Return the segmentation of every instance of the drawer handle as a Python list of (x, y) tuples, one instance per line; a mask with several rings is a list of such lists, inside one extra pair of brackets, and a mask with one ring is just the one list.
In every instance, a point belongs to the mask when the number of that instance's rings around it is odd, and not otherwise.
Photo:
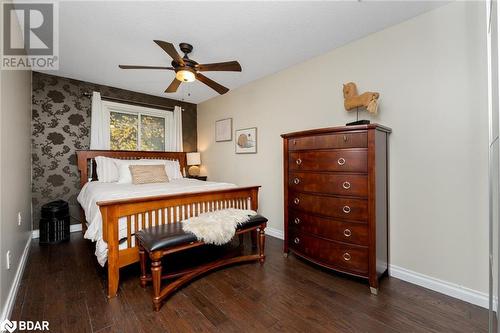
[(298, 178), (294, 178), (293, 181), (294, 184), (297, 185), (300, 183), (300, 179)]
[(338, 164), (342, 166), (343, 165), (345, 164), (346, 160), (345, 159), (341, 157), (341, 158), (338, 159)]
[(350, 261), (351, 259), (351, 255), (347, 252), (343, 254), (343, 259), (346, 261)]
[(352, 234), (351, 230), (349, 229), (345, 229), (343, 233), (345, 237), (350, 237)]
[(294, 204), (298, 205), (300, 201), (299, 198), (295, 198), (294, 200)]
[(299, 244), (300, 242), (300, 240), (297, 236), (294, 240), (295, 245), (296, 244)]
[(347, 206), (344, 206), (342, 210), (343, 210), (344, 213), (349, 214), (351, 212), (351, 208), (350, 207), (346, 205)]
[(348, 136), (344, 135), (343, 136), (343, 141), (346, 142), (348, 141)]
[(296, 161), (297, 166), (298, 165), (301, 165), (302, 161), (299, 157)]
[(301, 221), (300, 218), (296, 217), (294, 220), (294, 222), (296, 225), (300, 224)]
[(297, 144), (297, 140), (293, 140), (293, 145), (296, 145)]
[(347, 190), (351, 188), (351, 186), (350, 182), (346, 181), (344, 183), (343, 181), (342, 187)]

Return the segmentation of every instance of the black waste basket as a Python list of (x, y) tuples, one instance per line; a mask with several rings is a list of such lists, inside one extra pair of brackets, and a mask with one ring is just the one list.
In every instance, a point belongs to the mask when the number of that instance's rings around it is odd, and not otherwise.
[(41, 209), (41, 217), (39, 227), (39, 244), (56, 244), (64, 241), (68, 241), (70, 237), (70, 225), (69, 206), (67, 202), (62, 200), (57, 200), (43, 205)]

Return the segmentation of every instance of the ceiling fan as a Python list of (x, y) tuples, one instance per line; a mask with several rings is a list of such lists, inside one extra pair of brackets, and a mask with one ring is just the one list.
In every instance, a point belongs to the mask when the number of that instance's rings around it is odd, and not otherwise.
[(239, 63), (234, 61), (206, 64), (198, 64), (196, 61), (189, 59), (188, 54), (193, 51), (193, 46), (187, 43), (180, 43), (179, 46), (184, 55), (182, 58), (176, 50), (173, 44), (165, 41), (155, 40), (153, 41), (158, 45), (173, 59), (171, 63), (173, 67), (149, 66), (123, 65), (119, 65), (119, 68), (124, 69), (152, 69), (171, 70), (175, 71), (176, 75), (174, 79), (164, 92), (169, 93), (176, 92), (182, 82), (192, 82), (196, 80), (202, 82), (220, 94), (225, 94), (229, 89), (201, 74), (201, 72), (214, 71), (232, 71), (241, 72), (242, 69)]

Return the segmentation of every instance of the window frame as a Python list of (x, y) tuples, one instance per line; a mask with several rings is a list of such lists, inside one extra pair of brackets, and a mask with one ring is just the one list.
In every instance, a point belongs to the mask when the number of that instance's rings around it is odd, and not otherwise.
[[(173, 121), (173, 113), (166, 110), (152, 108), (130, 104), (107, 101), (101, 101), (102, 107), (105, 111), (109, 119), (110, 124), (111, 112), (134, 115), (138, 116), (137, 143), (137, 151), (142, 151), (142, 115), (163, 118), (165, 123), (164, 141), (164, 150), (158, 150), (161, 151), (168, 151), (170, 144), (169, 130)], [(109, 142), (109, 147), (111, 147), (111, 130), (108, 138)]]

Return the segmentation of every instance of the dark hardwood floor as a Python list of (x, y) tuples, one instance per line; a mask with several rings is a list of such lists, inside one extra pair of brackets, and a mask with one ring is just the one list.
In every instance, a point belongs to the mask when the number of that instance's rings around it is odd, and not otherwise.
[(51, 332), (188, 332), (192, 331), (211, 332), (265, 332), (270, 331), (293, 332), (487, 332), (487, 310), (393, 278), (383, 278), (378, 296), (371, 295), (367, 283), (322, 270), (291, 255), (287, 258), (282, 257), (282, 241), (268, 236), (266, 247), (267, 261), (262, 267), (257, 263), (231, 267), (204, 276), (173, 295), (157, 314), (151, 310), (150, 288), (144, 290), (139, 285), (139, 272), (137, 266), (122, 270), (119, 296), (108, 301), (105, 295), (105, 271), (97, 264), (93, 254), (94, 245), (82, 238), (81, 234), (74, 233), (69, 243), (54, 246), (40, 247), (37, 241), (33, 243), (12, 316), (12, 320), (49, 320)]

